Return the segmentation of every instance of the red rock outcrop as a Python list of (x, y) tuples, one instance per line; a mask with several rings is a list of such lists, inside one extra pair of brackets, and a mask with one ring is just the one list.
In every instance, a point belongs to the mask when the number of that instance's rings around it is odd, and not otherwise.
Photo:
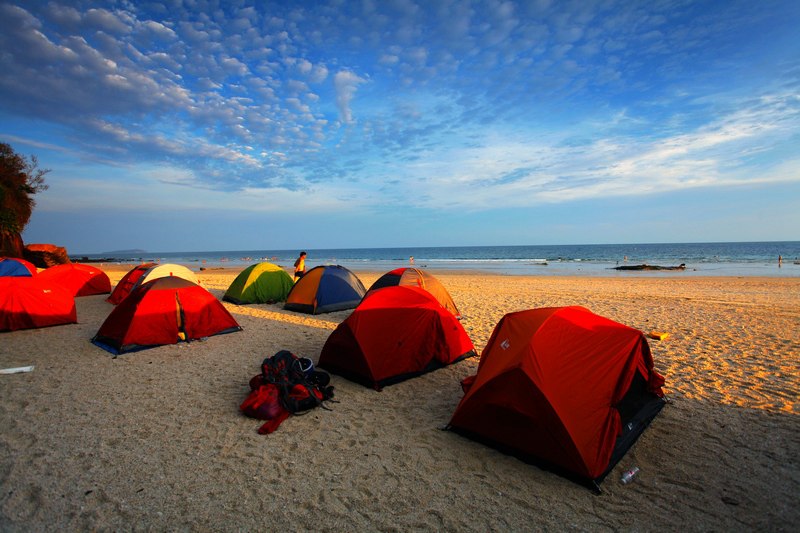
[(24, 247), (24, 258), (40, 268), (47, 268), (54, 265), (70, 263), (71, 262), (65, 248), (56, 246), (52, 244), (29, 244)]

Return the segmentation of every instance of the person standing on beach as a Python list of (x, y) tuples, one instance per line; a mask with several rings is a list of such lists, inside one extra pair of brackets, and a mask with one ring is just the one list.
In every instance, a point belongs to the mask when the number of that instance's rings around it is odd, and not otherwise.
[(294, 282), (297, 282), (305, 273), (305, 259), (307, 255), (306, 251), (302, 251), (299, 256), (294, 263), (294, 269), (295, 267), (294, 276)]

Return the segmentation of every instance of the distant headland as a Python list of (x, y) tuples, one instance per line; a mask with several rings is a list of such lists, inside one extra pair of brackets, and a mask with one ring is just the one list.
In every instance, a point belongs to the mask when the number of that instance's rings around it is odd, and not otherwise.
[(138, 254), (139, 255), (145, 254), (148, 252), (146, 250), (138, 249), (127, 249), (125, 250), (119, 250), (102, 252), (102, 255), (116, 256), (117, 255), (134, 255)]
[(146, 250), (138, 249), (129, 249), (125, 250), (119, 250), (102, 252), (101, 254), (97, 254), (91, 258), (87, 256), (71, 256), (70, 258), (72, 262), (89, 263), (124, 262), (129, 261), (136, 261), (142, 258), (147, 252)]

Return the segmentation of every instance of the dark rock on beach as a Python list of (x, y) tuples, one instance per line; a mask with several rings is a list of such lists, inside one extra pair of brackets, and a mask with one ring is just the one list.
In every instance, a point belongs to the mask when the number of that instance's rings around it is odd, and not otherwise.
[(686, 265), (682, 263), (677, 266), (663, 266), (642, 264), (638, 265), (626, 265), (614, 267), (615, 270), (629, 270), (633, 271), (652, 270), (662, 270), (677, 271), (681, 271), (686, 269)]
[(65, 248), (49, 244), (30, 244), (25, 246), (24, 251), (24, 258), (39, 268), (47, 268), (56, 265), (70, 263), (70, 259)]

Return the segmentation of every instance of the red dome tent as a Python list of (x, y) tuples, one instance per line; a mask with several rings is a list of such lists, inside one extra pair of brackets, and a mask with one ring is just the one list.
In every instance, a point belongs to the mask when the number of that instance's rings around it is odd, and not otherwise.
[(418, 287), (396, 286), (377, 290), (369, 294), (353, 312), (327, 339), (320, 356), (318, 366), (352, 380), (377, 389), (444, 366), (474, 355), (474, 346), (459, 321), (428, 292)]
[(207, 290), (185, 279), (170, 275), (150, 281), (132, 291), (109, 315), (91, 342), (116, 355), (164, 344), (174, 344), (181, 340), (188, 341), (219, 334), (242, 330), (240, 326), (220, 302)]
[(522, 311), (505, 315), (496, 326), (482, 354), (477, 374), (462, 381), (465, 393), (450, 421), (451, 429), (535, 463), (552, 468), (565, 476), (592, 484), (598, 491), (600, 482), (625, 453), (664, 405), (662, 387), (664, 380), (653, 368), (653, 362), (646, 338), (640, 331), (599, 316), (582, 307), (573, 306)]
[(8, 257), (0, 257), (0, 277), (30, 277), (37, 274), (37, 269), (35, 265), (23, 259)]
[(0, 331), (10, 331), (73, 323), (77, 323), (76, 308), (74, 298), (64, 290), (44, 286), (36, 277), (0, 277)]
[(125, 274), (117, 284), (106, 301), (115, 305), (119, 304), (131, 291), (136, 283), (151, 267), (156, 265), (156, 263), (149, 262), (138, 265), (134, 267)]
[(111, 293), (111, 284), (108, 275), (98, 268), (88, 265), (77, 263), (68, 263), (49, 267), (38, 274), (39, 279), (47, 285), (64, 289), (75, 297)]
[(460, 313), (446, 288), (441, 284), (437, 278), (425, 271), (416, 268), (408, 267), (401, 267), (386, 273), (376, 280), (369, 289), (368, 292), (390, 286), (415, 286), (426, 290), (430, 293), (447, 309), (456, 317), (460, 318)]

